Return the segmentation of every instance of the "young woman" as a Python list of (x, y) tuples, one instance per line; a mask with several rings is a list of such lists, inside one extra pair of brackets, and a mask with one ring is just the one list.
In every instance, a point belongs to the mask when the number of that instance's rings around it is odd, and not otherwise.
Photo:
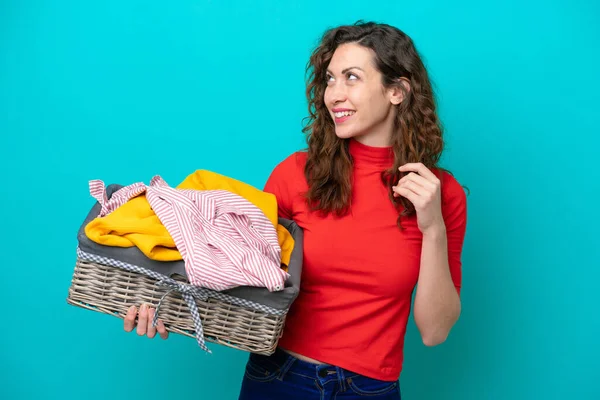
[[(428, 74), (412, 40), (397, 28), (384, 24), (361, 22), (328, 30), (309, 60), (307, 95), (310, 107), (306, 129), (308, 149), (288, 156), (273, 171), (263, 189), (277, 196), (280, 216), (293, 220), (304, 230), (304, 260), (301, 290), (287, 317), (285, 331), (273, 356), (250, 355), (243, 379), (240, 399), (391, 399), (400, 399), (399, 377), (402, 370), (404, 339), (414, 289), (414, 318), (425, 345), (434, 346), (445, 340), (460, 314), (461, 256), (466, 227), (466, 195), (454, 176), (437, 166), (443, 147), (442, 133)], [(142, 309), (137, 331), (141, 335), (168, 337), (163, 324), (154, 329), (150, 323), (153, 310)], [(133, 330), (136, 312), (133, 308), (124, 321), (127, 332)]]

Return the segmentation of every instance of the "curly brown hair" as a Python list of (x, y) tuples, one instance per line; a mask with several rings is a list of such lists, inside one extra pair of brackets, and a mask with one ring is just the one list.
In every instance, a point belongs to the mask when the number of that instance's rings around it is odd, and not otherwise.
[[(340, 217), (348, 212), (351, 199), (352, 159), (348, 149), (348, 140), (337, 138), (335, 128), (324, 101), (327, 68), (337, 47), (346, 43), (355, 43), (374, 51), (376, 68), (382, 73), (382, 84), (387, 88), (395, 85), (404, 91), (404, 99), (399, 105), (392, 142), (394, 154), (394, 166), (382, 173), (382, 182), (388, 188), (390, 199), (399, 211), (398, 226), (402, 228), (400, 221), (402, 216), (408, 216), (415, 213), (413, 204), (402, 196), (394, 198), (392, 187), (402, 176), (398, 168), (407, 162), (420, 162), (429, 168), (436, 168), (443, 149), (442, 127), (438, 119), (432, 86), (426, 69), (411, 38), (395, 27), (385, 24), (359, 21), (353, 25), (340, 26), (326, 31), (322, 37), (320, 43), (313, 51), (306, 67), (307, 77), (306, 93), (309, 113), (302, 131), (306, 134), (308, 156), (304, 172), (309, 186), (306, 196), (310, 208), (325, 214), (332, 213)], [(409, 90), (399, 83), (399, 78), (405, 78), (410, 84)]]

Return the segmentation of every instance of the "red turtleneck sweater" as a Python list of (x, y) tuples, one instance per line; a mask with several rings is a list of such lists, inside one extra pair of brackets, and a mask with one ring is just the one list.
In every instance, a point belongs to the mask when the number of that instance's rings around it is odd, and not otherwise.
[[(416, 217), (402, 220), (406, 229), (403, 233), (396, 226), (397, 214), (380, 179), (380, 173), (393, 165), (393, 154), (391, 148), (369, 147), (350, 138), (349, 148), (354, 164), (354, 179), (351, 213), (339, 219), (331, 215), (324, 218), (309, 211), (301, 194), (308, 189), (304, 173), (307, 156), (305, 152), (294, 153), (276, 166), (263, 189), (277, 196), (280, 217), (294, 220), (304, 230), (304, 259), (300, 294), (289, 311), (283, 336), (279, 343), (282, 347), (311, 358), (377, 379), (391, 381), (398, 379), (402, 368), (404, 339), (411, 305), (411, 297), (419, 275), (422, 235), (417, 226)], [(442, 172), (442, 210), (447, 230), (450, 272), (458, 291), (461, 283), (461, 255), (466, 223), (466, 198), (463, 189), (451, 175)]]

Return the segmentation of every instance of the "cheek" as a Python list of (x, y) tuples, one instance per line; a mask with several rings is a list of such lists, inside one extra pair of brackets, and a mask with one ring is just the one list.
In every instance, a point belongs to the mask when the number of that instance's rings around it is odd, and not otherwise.
[(367, 93), (359, 88), (353, 88), (348, 91), (348, 101), (351, 103), (352, 107), (358, 110), (365, 110), (369, 108), (369, 97)]
[(324, 91), (323, 99), (325, 107), (329, 107), (330, 103), (330, 92), (328, 88), (327, 87)]
[(349, 91), (348, 95), (351, 101), (354, 106), (363, 110), (373, 109), (380, 106), (380, 100), (377, 95), (377, 93), (373, 93), (373, 91), (368, 88), (364, 86), (358, 86)]
[(380, 92), (376, 91), (375, 92), (371, 91), (372, 92), (365, 93), (361, 99), (361, 103), (363, 107), (369, 111), (369, 116), (378, 120), (380, 116), (386, 114), (389, 103), (387, 100)]

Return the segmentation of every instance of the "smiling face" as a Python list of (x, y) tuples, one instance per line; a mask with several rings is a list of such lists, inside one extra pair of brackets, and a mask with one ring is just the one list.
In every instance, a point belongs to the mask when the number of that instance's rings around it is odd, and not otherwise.
[(394, 129), (394, 122), (397, 111), (396, 105), (401, 103), (403, 97), (400, 89), (396, 87), (384, 88), (382, 81), (382, 75), (375, 66), (375, 53), (370, 49), (355, 43), (346, 43), (337, 47), (328, 66), (327, 79), (327, 85), (324, 95), (324, 102), (335, 125), (335, 132), (338, 137), (343, 139), (354, 138), (364, 144), (374, 146), (388, 146)]

